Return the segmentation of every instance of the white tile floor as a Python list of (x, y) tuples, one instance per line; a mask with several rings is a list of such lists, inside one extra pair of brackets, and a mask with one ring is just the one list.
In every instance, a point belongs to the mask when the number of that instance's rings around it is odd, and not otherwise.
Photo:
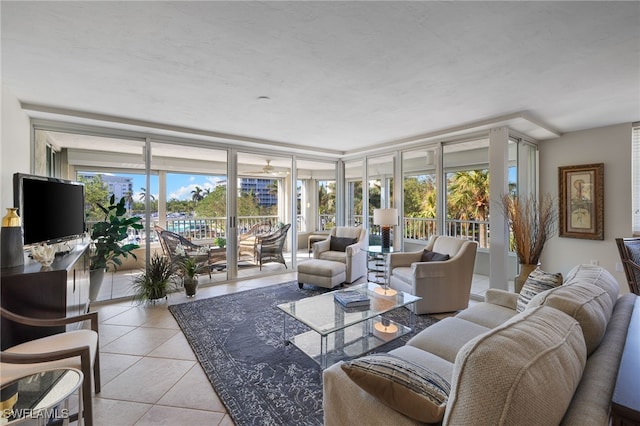
[(295, 280), (295, 272), (282, 275), (200, 288), (194, 299), (187, 299), (183, 292), (171, 294), (168, 301), (149, 306), (139, 306), (127, 301), (114, 302), (96, 305), (92, 308), (100, 313), (100, 344), (102, 392), (94, 397), (95, 425), (178, 425), (189, 424), (232, 425), (233, 423), (196, 359), (167, 306), (171, 304), (181, 303)]
[[(98, 304), (91, 308), (99, 312), (100, 324), (100, 344), (102, 392), (94, 397), (94, 422), (97, 426), (108, 425), (128, 426), (159, 425), (234, 425), (196, 359), (167, 306), (173, 304), (212, 297), (295, 280), (298, 276), (294, 271), (274, 276), (200, 287), (195, 299), (188, 299), (182, 292), (170, 294), (168, 301), (152, 305), (140, 306), (128, 301), (120, 301)], [(489, 282), (484, 276), (475, 276), (474, 281), (474, 292), (484, 293)]]

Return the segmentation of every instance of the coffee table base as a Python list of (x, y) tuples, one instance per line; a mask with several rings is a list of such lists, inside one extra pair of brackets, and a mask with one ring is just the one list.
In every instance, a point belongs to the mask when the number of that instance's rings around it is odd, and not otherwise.
[[(326, 335), (321, 335), (313, 330), (292, 337), (289, 341), (317, 363), (323, 369), (339, 361), (351, 359), (370, 352), (376, 348), (411, 332), (411, 328), (393, 321), (387, 320), (380, 316), (372, 318)], [(286, 329), (286, 318), (285, 314), (285, 331)]]

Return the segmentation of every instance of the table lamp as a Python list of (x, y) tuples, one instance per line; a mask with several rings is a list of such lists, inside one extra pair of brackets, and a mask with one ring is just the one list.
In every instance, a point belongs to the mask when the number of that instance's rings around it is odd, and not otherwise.
[(382, 245), (382, 249), (390, 249), (390, 232), (391, 226), (395, 226), (398, 225), (398, 210), (394, 208), (381, 208), (379, 209), (374, 209), (373, 214), (373, 224), (381, 226)]

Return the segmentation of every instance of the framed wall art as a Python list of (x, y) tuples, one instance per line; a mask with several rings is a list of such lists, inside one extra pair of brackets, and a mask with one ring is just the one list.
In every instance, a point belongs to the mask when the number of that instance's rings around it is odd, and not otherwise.
[(562, 237), (604, 240), (604, 163), (583, 165), (559, 167), (559, 236)]

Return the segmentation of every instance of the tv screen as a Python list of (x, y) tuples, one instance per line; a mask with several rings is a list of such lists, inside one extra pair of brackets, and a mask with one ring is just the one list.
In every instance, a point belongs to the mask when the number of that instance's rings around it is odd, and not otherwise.
[(56, 178), (36, 176), (17, 173), (14, 176), (14, 206), (18, 208), (19, 215), (21, 216), (25, 245), (47, 242), (52, 243), (80, 237), (85, 231), (84, 184)]

